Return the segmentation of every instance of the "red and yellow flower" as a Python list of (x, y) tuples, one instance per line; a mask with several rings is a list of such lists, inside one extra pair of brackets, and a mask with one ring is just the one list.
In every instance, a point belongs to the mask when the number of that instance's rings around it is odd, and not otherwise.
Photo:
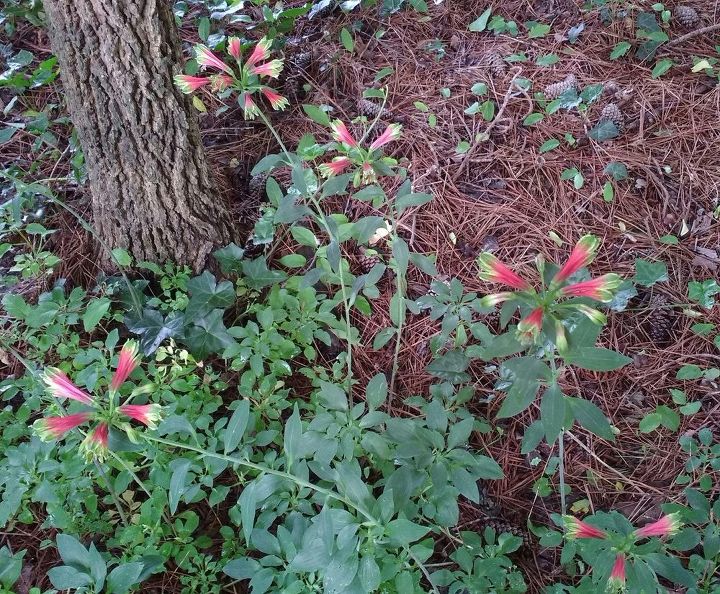
[(342, 174), (351, 164), (351, 160), (347, 157), (336, 157), (330, 162), (319, 165), (318, 169), (323, 177), (329, 177)]
[(358, 143), (349, 132), (345, 123), (340, 120), (336, 120), (332, 122), (331, 127), (335, 139), (349, 147), (357, 147)]
[(396, 140), (400, 137), (402, 128), (401, 124), (390, 124), (380, 136), (370, 145), (369, 150), (373, 151), (378, 149), (390, 142)]
[(616, 274), (611, 273), (595, 278), (563, 287), (560, 292), (563, 296), (572, 297), (587, 297), (602, 302), (608, 302), (612, 301), (615, 291), (622, 282), (620, 277)]
[(189, 94), (197, 90), (210, 83), (212, 79), (205, 77), (200, 77), (181, 74), (174, 77), (175, 84), (184, 94)]
[(480, 271), (479, 275), (482, 280), (490, 282), (497, 282), (519, 290), (527, 290), (531, 288), (530, 284), (524, 279), (500, 261), (492, 254), (488, 252), (483, 252), (478, 258), (478, 263), (480, 267)]
[(279, 94), (272, 89), (268, 87), (262, 87), (261, 92), (270, 103), (273, 109), (278, 110), (284, 110), (289, 104), (288, 100), (284, 97)]
[(557, 286), (564, 282), (571, 276), (580, 269), (589, 265), (594, 259), (600, 242), (597, 237), (588, 234), (582, 237), (574, 247), (568, 259), (554, 277), (551, 286)]
[(565, 530), (565, 537), (571, 540), (581, 538), (607, 539), (607, 534), (606, 532), (572, 516), (567, 515), (562, 517)]
[(663, 516), (656, 521), (634, 531), (635, 538), (658, 537), (670, 537), (674, 535), (678, 532), (682, 525), (679, 514), (675, 513), (671, 513)]
[(198, 64), (199, 65), (204, 68), (213, 68), (225, 72), (230, 75), (233, 75), (233, 71), (231, 67), (227, 65), (224, 61), (213, 53), (208, 47), (203, 44), (197, 44), (194, 49), (195, 53), (195, 58)]
[(625, 555), (619, 552), (616, 556), (607, 584), (607, 590), (610, 592), (621, 592), (625, 590), (626, 577), (625, 560)]
[(542, 329), (544, 311), (542, 307), (537, 307), (526, 317), (519, 322), (517, 328), (517, 335), (520, 343), (526, 345), (535, 343)]

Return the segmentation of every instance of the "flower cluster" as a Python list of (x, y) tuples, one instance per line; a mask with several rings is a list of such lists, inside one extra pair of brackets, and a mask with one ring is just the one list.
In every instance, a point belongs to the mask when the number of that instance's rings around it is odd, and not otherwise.
[(377, 175), (387, 175), (392, 173), (391, 167), (397, 164), (392, 158), (382, 156), (379, 151), (380, 148), (400, 137), (402, 127), (398, 124), (391, 124), (366, 148), (361, 147), (349, 131), (345, 123), (336, 119), (331, 126), (337, 149), (342, 156), (335, 157), (332, 161), (319, 165), (319, 172), (325, 177), (339, 175), (352, 166), (356, 168), (354, 179), (354, 186), (357, 187), (362, 184), (374, 183), (377, 179)]
[(234, 66), (229, 65), (210, 50), (207, 46), (200, 44), (195, 46), (195, 59), (201, 68), (214, 70), (218, 73), (206, 77), (186, 75), (176, 75), (174, 78), (176, 86), (183, 92), (188, 94), (206, 86), (216, 92), (239, 92), (238, 103), (243, 111), (245, 119), (253, 119), (261, 112), (252, 95), (262, 94), (274, 110), (284, 110), (288, 104), (287, 99), (262, 82), (262, 78), (277, 78), (283, 67), (283, 61), (279, 59), (268, 60), (272, 41), (263, 37), (256, 45), (249, 57), (243, 62), (240, 38), (232, 37), (228, 39), (226, 52), (235, 62)]
[[(633, 541), (653, 537), (671, 537), (679, 531), (682, 525), (678, 513), (672, 513), (663, 516), (656, 521), (634, 530), (631, 534)], [(606, 540), (609, 536), (607, 532), (588, 523), (571, 516), (563, 516), (563, 520), (566, 538), (570, 540), (581, 539), (595, 539)], [(626, 553), (622, 550), (617, 550), (615, 560), (607, 582), (607, 591), (612, 592), (625, 591), (626, 571)]]
[[(532, 306), (532, 311), (518, 323), (518, 338), (524, 344), (533, 344), (537, 341), (546, 318), (552, 319), (555, 332), (555, 343), (562, 355), (568, 348), (564, 327), (561, 321), (568, 310), (577, 310), (597, 324), (605, 324), (606, 318), (600, 311), (585, 304), (574, 301), (559, 302), (563, 298), (588, 298), (601, 302), (610, 302), (622, 279), (616, 274), (608, 274), (585, 281), (567, 285), (568, 279), (582, 268), (588, 266), (593, 260), (600, 242), (594, 235), (585, 235), (577, 243), (566, 262), (556, 273), (548, 286), (538, 293), (530, 283), (501, 262), (489, 252), (482, 253), (478, 258), (480, 270), (479, 276), (482, 280), (504, 284), (516, 290), (512, 292), (503, 292), (485, 296), (481, 300), (482, 306), (491, 307), (511, 299)], [(538, 270), (542, 276), (545, 266), (544, 260), (538, 259)]]
[(55, 440), (61, 438), (69, 431), (89, 422), (94, 422), (80, 446), (81, 451), (88, 461), (93, 459), (103, 461), (108, 450), (110, 427), (116, 424), (132, 436), (132, 429), (122, 418), (133, 419), (152, 429), (156, 428), (161, 416), (161, 407), (155, 404), (141, 405), (124, 404), (116, 407), (115, 402), (118, 390), (136, 367), (139, 361), (137, 344), (133, 341), (128, 341), (121, 350), (116, 370), (110, 383), (107, 401), (100, 401), (76, 386), (63, 372), (56, 368), (48, 368), (43, 375), (43, 379), (52, 395), (59, 399), (69, 399), (80, 403), (90, 409), (66, 415), (45, 417), (35, 422), (34, 429), (43, 440)]

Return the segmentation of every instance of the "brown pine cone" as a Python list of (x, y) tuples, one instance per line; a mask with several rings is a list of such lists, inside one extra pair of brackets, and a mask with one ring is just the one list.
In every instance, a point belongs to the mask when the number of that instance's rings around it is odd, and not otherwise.
[(358, 260), (359, 267), (363, 274), (367, 274), (374, 266), (382, 261), (380, 256), (377, 251), (361, 247), (359, 251), (360, 253)]
[(561, 96), (569, 90), (575, 90), (577, 87), (577, 80), (574, 74), (570, 74), (563, 80), (547, 86), (544, 92), (546, 98), (552, 100)]
[(685, 5), (680, 5), (675, 8), (674, 13), (675, 17), (683, 27), (690, 28), (696, 26), (700, 20), (698, 12), (693, 7)]
[(669, 300), (664, 296), (660, 294), (655, 294), (648, 301), (649, 314), (645, 324), (648, 334), (653, 343), (660, 346), (669, 343), (672, 337), (673, 331), (676, 321), (676, 314)]
[(529, 532), (501, 518), (482, 518), (476, 521), (476, 524), (480, 533), (487, 527), (493, 528), (497, 536), (503, 533), (508, 533), (521, 538), (523, 542), (522, 546), (531, 547), (533, 543), (532, 538)]
[(619, 132), (623, 131), (625, 127), (625, 118), (623, 113), (619, 106), (615, 103), (610, 103), (605, 106), (600, 114), (599, 123), (600, 125), (604, 122), (610, 122), (614, 124)]

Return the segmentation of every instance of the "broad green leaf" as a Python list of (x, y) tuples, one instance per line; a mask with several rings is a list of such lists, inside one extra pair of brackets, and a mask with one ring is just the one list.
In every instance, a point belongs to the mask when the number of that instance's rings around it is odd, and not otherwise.
[(111, 303), (109, 299), (105, 297), (90, 300), (88, 303), (86, 309), (82, 316), (83, 326), (85, 332), (90, 332), (95, 329), (95, 328), (103, 317), (109, 310)]
[(619, 136), (619, 131), (615, 123), (609, 120), (602, 120), (588, 132), (588, 137), (599, 142), (612, 139)]
[(625, 55), (631, 49), (632, 45), (627, 41), (623, 41), (616, 44), (613, 49), (610, 55), (610, 60), (615, 60)]
[(558, 436), (563, 428), (566, 416), (566, 408), (565, 398), (557, 384), (554, 383), (548, 387), (543, 395), (540, 406), (542, 423), (548, 444), (552, 444)]
[(378, 373), (368, 383), (366, 390), (366, 398), (370, 411), (379, 408), (385, 401), (387, 397), (388, 391), (387, 379), (384, 373)]
[(615, 436), (608, 420), (604, 413), (593, 403), (583, 398), (566, 398), (566, 401), (569, 405), (573, 416), (581, 426), (600, 437), (611, 441), (615, 441)]
[(126, 594), (134, 584), (138, 583), (139, 579), (144, 567), (144, 562), (132, 562), (130, 563), (124, 563), (114, 568), (108, 576), (107, 585), (107, 594)]
[(127, 250), (120, 248), (116, 248), (112, 250), (113, 259), (120, 266), (130, 266), (132, 263), (132, 258)]
[(610, 371), (618, 369), (630, 363), (632, 359), (617, 352), (612, 350), (600, 347), (581, 347), (573, 349), (565, 359), (567, 363), (575, 365), (583, 369), (594, 371)]
[(492, 7), (488, 7), (483, 13), (468, 26), (468, 30), (475, 32), (481, 32), (485, 30), (487, 26), (490, 17), (492, 13)]
[(286, 464), (288, 468), (292, 467), (295, 461), (295, 457), (300, 448), (300, 443), (302, 435), (302, 425), (299, 414), (297, 403), (294, 408), (293, 413), (285, 424), (283, 445), (284, 443), (284, 453), (287, 460)]
[(542, 154), (550, 151), (556, 148), (560, 145), (560, 140), (552, 138), (543, 143), (539, 148), (539, 152)]
[(409, 520), (400, 518), (389, 522), (386, 527), (386, 534), (390, 539), (401, 546), (406, 546), (424, 537), (428, 532), (430, 528), (419, 525)]
[(181, 459), (175, 467), (170, 480), (168, 495), (168, 503), (171, 514), (175, 514), (176, 511), (181, 498), (185, 490), (187, 477), (190, 467), (192, 461), (185, 459)]
[(698, 379), (702, 377), (703, 373), (702, 369), (697, 365), (693, 364), (685, 365), (678, 370), (676, 377), (679, 380), (691, 380)]
[(185, 335), (185, 342), (194, 355), (198, 359), (203, 359), (212, 353), (220, 353), (227, 348), (237, 344), (233, 337), (228, 333), (223, 321), (223, 310), (217, 309), (199, 319), (195, 320), (195, 324), (187, 329)]
[(340, 35), (340, 39), (344, 47), (348, 52), (353, 53), (354, 49), (354, 43), (353, 38), (351, 34), (346, 28), (342, 28)]
[(246, 399), (240, 400), (238, 406), (229, 420), (223, 439), (224, 443), (224, 453), (227, 454), (235, 450), (241, 441), (247, 427), (249, 417), (250, 401)]
[(302, 104), (303, 109), (310, 119), (317, 123), (326, 127), (330, 127), (331, 123), (330, 119), (327, 113), (317, 106), (310, 104)]
[(673, 60), (665, 58), (658, 61), (652, 71), (652, 78), (654, 79), (658, 78), (667, 72), (674, 64)]

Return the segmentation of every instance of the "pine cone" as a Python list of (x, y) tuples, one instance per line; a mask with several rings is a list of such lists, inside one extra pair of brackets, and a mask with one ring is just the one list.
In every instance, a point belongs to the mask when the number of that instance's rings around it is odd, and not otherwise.
[(610, 103), (605, 106), (601, 112), (599, 120), (599, 124), (606, 122), (610, 122), (614, 124), (619, 132), (623, 132), (625, 125), (625, 118), (623, 113), (619, 106), (615, 103)]
[(364, 116), (369, 119), (373, 119), (377, 117), (381, 112), (381, 108), (378, 104), (363, 98), (358, 101), (358, 111), (360, 115)]
[(577, 86), (577, 80), (574, 74), (570, 74), (563, 80), (550, 85), (546, 88), (544, 93), (546, 98), (552, 100), (561, 96), (569, 90), (576, 90)]
[(312, 54), (309, 52), (304, 52), (293, 55), (286, 60), (285, 67), (281, 73), (280, 86), (285, 95), (291, 103), (296, 102), (304, 97), (305, 93), (304, 86), (306, 73), (309, 71), (312, 64)]
[(501, 55), (496, 52), (489, 52), (481, 56), (480, 65), (487, 67), (494, 77), (500, 77), (504, 76), (507, 70), (507, 64)]
[(479, 528), (478, 532), (483, 530), (487, 527), (491, 528), (495, 531), (497, 536), (503, 533), (509, 533), (522, 539), (523, 546), (527, 547), (531, 547), (533, 543), (530, 534), (525, 530), (501, 518), (483, 518), (478, 520), (476, 524)]
[(675, 312), (667, 298), (660, 294), (655, 294), (650, 299), (648, 305), (650, 311), (646, 322), (646, 326), (648, 334), (653, 343), (660, 345), (667, 344), (672, 339), (672, 333), (676, 320), (676, 316)]
[(700, 21), (698, 13), (693, 7), (685, 5), (678, 5), (674, 11), (674, 15), (683, 27), (689, 28), (694, 27)]
[(249, 205), (258, 206), (266, 200), (266, 183), (268, 178), (268, 174), (260, 174), (251, 177), (248, 183), (247, 201)]
[(374, 266), (382, 261), (380, 255), (374, 250), (361, 247), (360, 250), (359, 262), (358, 260), (359, 267), (363, 274), (367, 274)]

